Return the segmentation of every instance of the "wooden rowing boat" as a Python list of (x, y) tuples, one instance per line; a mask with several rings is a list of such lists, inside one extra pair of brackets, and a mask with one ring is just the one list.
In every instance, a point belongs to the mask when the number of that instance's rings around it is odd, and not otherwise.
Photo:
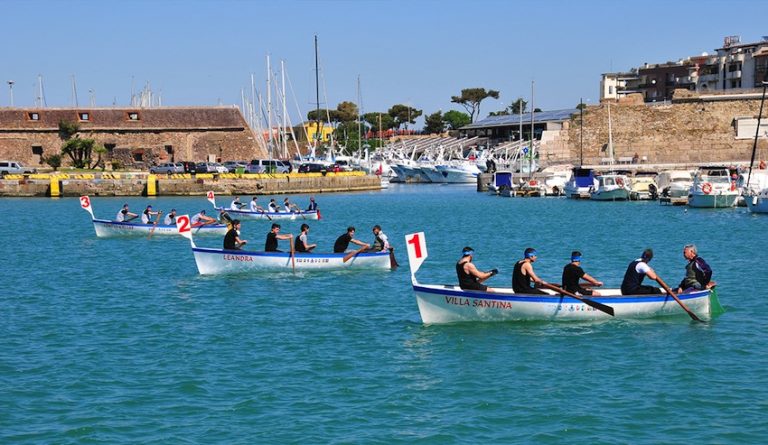
[[(511, 288), (494, 288), (496, 292), (461, 290), (458, 285), (420, 284), (415, 276), (427, 256), (427, 250), (424, 232), (406, 235), (412, 284), (422, 321), (426, 324), (437, 324), (471, 321), (552, 320), (606, 320), (614, 317), (572, 297), (560, 295), (549, 290), (547, 295), (535, 295), (515, 294)], [(687, 317), (686, 313), (670, 295), (621, 295), (620, 289), (601, 289), (601, 296), (588, 299), (613, 308), (615, 318), (647, 318), (671, 315)], [(713, 307), (719, 307), (715, 290), (701, 290), (677, 295), (688, 308), (704, 319), (710, 319)]]
[(355, 269), (391, 269), (390, 256), (389, 251), (350, 253), (300, 253), (278, 252), (261, 252), (197, 247), (194, 242), (188, 215), (179, 215), (177, 219), (178, 233), (190, 240), (192, 250), (199, 273), (203, 275), (210, 275), (240, 273), (254, 271), (322, 270)]
[(252, 211), (243, 209), (236, 209), (217, 207), (215, 199), (215, 195), (213, 191), (207, 191), (207, 200), (211, 203), (215, 210), (219, 211), (223, 209), (234, 219), (269, 220), (294, 220), (298, 219), (307, 220), (320, 220), (320, 214), (318, 210), (312, 210), (289, 212)]
[[(80, 200), (81, 207), (91, 215), (92, 221), (97, 237), (147, 236), (151, 233), (157, 236), (173, 235), (177, 237), (178, 231), (175, 225), (155, 224), (144, 224), (140, 222), (121, 222), (95, 218), (89, 197), (81, 195)], [(228, 226), (216, 224), (196, 227), (192, 229), (196, 235), (217, 235), (222, 236), (226, 234)]]

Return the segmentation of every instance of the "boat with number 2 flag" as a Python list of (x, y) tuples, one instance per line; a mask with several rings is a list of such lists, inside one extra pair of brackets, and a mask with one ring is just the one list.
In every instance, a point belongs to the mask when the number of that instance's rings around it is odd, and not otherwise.
[(252, 271), (309, 270), (356, 269), (392, 269), (389, 251), (365, 252), (361, 250), (342, 253), (311, 253), (229, 250), (213, 248), (197, 247), (193, 241), (189, 215), (179, 215), (176, 220), (178, 233), (189, 239), (198, 270), (201, 275), (211, 275), (240, 273)]
[[(154, 235), (159, 236), (174, 235), (178, 235), (176, 225), (154, 224), (146, 224), (139, 222), (122, 222), (95, 218), (89, 196), (80, 196), (80, 202), (81, 208), (88, 212), (91, 216), (93, 224), (97, 237), (146, 236)], [(226, 234), (228, 226), (219, 224), (196, 226), (192, 230), (198, 235), (217, 235), (222, 236)]]
[[(464, 290), (457, 285), (447, 284), (420, 284), (416, 278), (416, 274), (427, 257), (428, 253), (424, 232), (405, 235), (413, 289), (422, 321), (426, 324), (437, 324), (461, 322), (535, 320), (607, 320), (613, 318), (648, 318), (660, 316), (688, 316), (679, 303), (669, 295), (621, 295), (620, 289), (601, 289), (601, 295), (596, 297), (581, 296), (564, 291), (566, 296), (550, 289), (546, 295), (515, 294), (511, 288), (494, 288), (495, 292)], [(704, 320), (711, 318), (713, 308), (720, 308), (715, 289), (683, 293), (676, 295), (687, 307)], [(561, 291), (557, 286), (550, 286)]]

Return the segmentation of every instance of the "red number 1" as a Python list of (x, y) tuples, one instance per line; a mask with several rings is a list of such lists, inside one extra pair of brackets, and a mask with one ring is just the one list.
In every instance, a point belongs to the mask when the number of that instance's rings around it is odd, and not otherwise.
[(411, 239), (407, 241), (408, 244), (412, 244), (414, 245), (415, 255), (416, 258), (421, 258), (422, 254), (421, 252), (419, 235), (418, 234), (414, 234), (414, 235)]

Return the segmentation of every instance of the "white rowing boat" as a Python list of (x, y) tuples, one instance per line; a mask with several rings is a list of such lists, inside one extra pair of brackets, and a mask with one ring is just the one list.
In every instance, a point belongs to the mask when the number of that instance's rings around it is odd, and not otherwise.
[[(496, 292), (462, 290), (458, 285), (419, 284), (415, 276), (428, 254), (424, 232), (406, 235), (412, 284), (422, 321), (426, 324), (436, 324), (473, 321), (552, 320), (603, 320), (612, 318), (610, 315), (578, 299), (557, 294), (553, 291), (547, 295), (535, 295), (515, 294), (511, 288), (495, 288)], [(596, 302), (613, 309), (615, 318), (646, 318), (670, 315), (687, 315), (680, 305), (669, 295), (622, 295), (619, 289), (601, 289), (601, 296), (588, 298), (589, 302)], [(713, 289), (679, 294), (678, 298), (692, 311), (703, 319), (710, 319), (713, 307), (720, 307)]]
[[(253, 211), (242, 209), (235, 209), (225, 208), (226, 212), (235, 219), (264, 220), (295, 220), (299, 219), (306, 220), (317, 220), (321, 219), (319, 210), (312, 210), (289, 212), (279, 212)], [(216, 206), (214, 191), (208, 191), (207, 198), (216, 210), (220, 210), (223, 208)]]
[[(81, 195), (80, 200), (81, 207), (91, 215), (92, 221), (97, 237), (145, 236), (154, 235), (160, 236), (171, 235), (178, 235), (178, 231), (176, 225), (154, 224), (146, 224), (139, 222), (121, 222), (95, 218), (89, 197)], [(213, 224), (215, 225), (207, 225), (191, 228), (196, 235), (215, 235), (222, 236), (226, 234), (227, 230), (227, 225)]]
[(386, 251), (377, 252), (317, 253), (264, 252), (235, 250), (231, 250), (197, 247), (194, 243), (190, 221), (188, 215), (179, 215), (176, 220), (178, 233), (190, 240), (193, 253), (199, 273), (203, 275), (229, 274), (256, 271), (305, 270), (364, 269), (391, 269), (390, 252)]

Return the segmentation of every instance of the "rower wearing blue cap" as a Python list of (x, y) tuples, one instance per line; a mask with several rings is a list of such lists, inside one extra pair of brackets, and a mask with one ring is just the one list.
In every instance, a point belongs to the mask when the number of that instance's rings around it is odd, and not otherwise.
[(475, 290), (491, 292), (495, 290), (482, 284), (484, 281), (498, 273), (498, 269), (493, 269), (487, 272), (482, 272), (478, 270), (472, 262), (474, 254), (474, 250), (470, 247), (464, 247), (462, 250), (462, 257), (456, 264), (456, 271), (458, 278), (460, 288), (464, 290)]
[(534, 287), (532, 284), (539, 286), (547, 284), (536, 275), (533, 269), (533, 264), (537, 259), (537, 253), (535, 249), (529, 247), (524, 250), (524, 258), (515, 264), (512, 276), (512, 285), (514, 293), (525, 294), (546, 294), (546, 292)]
[(562, 281), (563, 288), (570, 292), (588, 296), (590, 295), (599, 296), (599, 292), (584, 288), (578, 280), (583, 280), (594, 286), (598, 287), (603, 285), (603, 282), (597, 280), (585, 273), (581, 266), (582, 255), (580, 251), (573, 251), (571, 254), (571, 262), (566, 265), (563, 270)]

